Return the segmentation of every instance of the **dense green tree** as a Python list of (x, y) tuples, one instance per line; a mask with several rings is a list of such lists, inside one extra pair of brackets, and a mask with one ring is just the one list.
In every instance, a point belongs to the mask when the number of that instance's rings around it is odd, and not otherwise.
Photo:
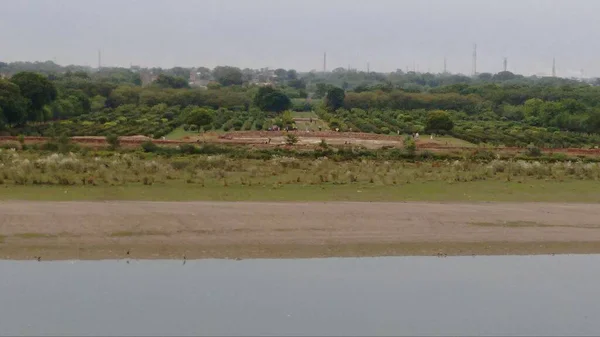
[(292, 79), (287, 82), (287, 85), (290, 87), (301, 90), (305, 90), (306, 88), (306, 84), (304, 80), (302, 79)]
[(153, 84), (161, 88), (171, 88), (176, 89), (185, 88), (189, 88), (189, 84), (187, 79), (183, 77), (166, 75), (167, 74), (160, 74), (157, 78)]
[(2, 112), (0, 115), (0, 120), (9, 125), (16, 125), (25, 122), (27, 114), (27, 101), (21, 94), (19, 86), (11, 82), (4, 80), (0, 80), (0, 109)]
[(290, 98), (280, 90), (275, 89), (270, 86), (263, 86), (265, 87), (260, 87), (254, 99), (254, 104), (262, 110), (270, 112), (276, 112), (278, 113), (289, 109), (292, 104)]
[(282, 68), (279, 68), (275, 70), (274, 73), (277, 77), (278, 80), (281, 81), (287, 79), (287, 72), (286, 70)]
[(203, 108), (195, 108), (187, 114), (186, 121), (188, 124), (197, 126), (199, 130), (213, 123), (214, 117), (213, 112), (207, 109)]
[(444, 111), (439, 110), (437, 111), (432, 111), (428, 114), (425, 127), (425, 131), (431, 133), (437, 133), (444, 134), (451, 131), (453, 129), (454, 125), (453, 121), (450, 119), (450, 115)]
[(287, 71), (287, 79), (291, 81), (292, 80), (297, 80), (298, 78), (298, 74), (296, 70), (292, 69), (291, 69)]
[(139, 87), (127, 86), (120, 86), (111, 92), (105, 103), (107, 107), (115, 108), (127, 104), (139, 104), (140, 94), (143, 90)]
[(332, 87), (327, 90), (327, 93), (325, 99), (325, 105), (330, 109), (334, 111), (344, 106), (345, 92), (343, 89), (336, 87)]
[(181, 67), (174, 67), (167, 72), (175, 77), (188, 78), (190, 73), (190, 69)]
[(199, 73), (199, 79), (206, 80), (212, 79), (211, 78), (211, 71), (209, 68), (201, 66), (197, 68), (197, 72)]
[(239, 85), (243, 84), (243, 74), (241, 70), (237, 67), (223, 66), (219, 66), (213, 69), (213, 73), (214, 79), (222, 85), (224, 86)]
[(18, 86), (19, 86), (21, 94), (24, 97), (28, 100), (28, 108), (27, 119), (30, 121), (43, 121), (46, 114), (43, 110), (44, 106), (51, 103), (56, 99), (58, 94), (55, 86), (46, 76), (31, 72), (21, 72), (14, 75), (10, 80)]
[(323, 98), (327, 95), (327, 91), (334, 86), (324, 83), (317, 83), (316, 85), (316, 89), (314, 93), (313, 97), (319, 99), (319, 98)]

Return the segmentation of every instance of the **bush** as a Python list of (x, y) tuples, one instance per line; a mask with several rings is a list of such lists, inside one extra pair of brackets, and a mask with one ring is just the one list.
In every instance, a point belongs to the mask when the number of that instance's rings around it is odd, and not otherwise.
[(3, 149), (14, 149), (16, 150), (21, 149), (21, 144), (15, 142), (9, 141), (10, 142), (5, 142), (0, 144), (0, 148)]
[(291, 133), (288, 133), (286, 136), (286, 137), (285, 141), (287, 145), (293, 145), (297, 143), (298, 141), (298, 137), (295, 135)]
[(40, 147), (41, 150), (45, 151), (58, 152), (59, 150), (59, 144), (53, 141), (48, 141), (44, 143), (40, 146)]
[(490, 161), (496, 159), (496, 155), (493, 151), (488, 150), (479, 149), (475, 151), (470, 155), (470, 159), (479, 160)]
[(532, 144), (530, 144), (527, 148), (527, 155), (530, 156), (534, 157), (538, 157), (542, 155), (542, 152), (540, 148), (535, 146)]
[(408, 155), (413, 156), (416, 152), (416, 143), (412, 137), (411, 136), (407, 136), (404, 140), (404, 148), (405, 150)]
[(194, 154), (198, 152), (198, 148), (192, 144), (183, 144), (179, 146), (180, 153), (185, 154)]
[(142, 148), (144, 152), (153, 153), (158, 151), (159, 149), (159, 147), (151, 141), (146, 141), (141, 144), (141, 148)]
[(120, 147), (120, 141), (118, 136), (114, 134), (110, 134), (106, 136), (106, 141), (109, 145), (112, 150), (114, 150)]

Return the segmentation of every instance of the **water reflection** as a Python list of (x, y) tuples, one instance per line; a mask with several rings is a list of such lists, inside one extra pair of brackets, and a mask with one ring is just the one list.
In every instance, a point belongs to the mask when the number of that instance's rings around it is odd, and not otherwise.
[(0, 335), (491, 335), (600, 335), (600, 297), (597, 290), (600, 273), (600, 256), (574, 256), (474, 257), (416, 257), (285, 260), (202, 260), (172, 261), (88, 261), (36, 262), (0, 261)]

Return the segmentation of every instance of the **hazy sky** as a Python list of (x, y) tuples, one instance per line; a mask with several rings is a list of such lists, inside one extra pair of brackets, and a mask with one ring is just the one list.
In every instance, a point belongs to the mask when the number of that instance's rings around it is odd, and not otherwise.
[(97, 65), (97, 50), (102, 49), (102, 65), (126, 66), (133, 65), (168, 67), (232, 65), (251, 68), (270, 67), (294, 68), (300, 70), (323, 69), (323, 52), (327, 51), (327, 68), (346, 67), (365, 69), (368, 61), (373, 71), (392, 71), (398, 68), (437, 72), (442, 70), (445, 55), (449, 71), (471, 73), (473, 44), (478, 43), (478, 72), (501, 72), (503, 57), (508, 57), (509, 70), (526, 74), (551, 74), (552, 56), (556, 56), (558, 76), (578, 76), (583, 68), (586, 76), (600, 76), (600, 0), (27, 0), (0, 0), (0, 61), (18, 61), (54, 60), (60, 64)]

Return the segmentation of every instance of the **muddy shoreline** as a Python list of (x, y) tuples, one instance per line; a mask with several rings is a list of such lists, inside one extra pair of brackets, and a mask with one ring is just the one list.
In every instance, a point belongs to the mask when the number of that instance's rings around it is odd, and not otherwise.
[(322, 203), (264, 202), (46, 202), (7, 201), (0, 203), (0, 259), (30, 259), (55, 260), (78, 259), (180, 259), (217, 258), (245, 259), (250, 258), (297, 258), (420, 255), (426, 256), (477, 255), (513, 255), (583, 253), (600, 253), (600, 204), (540, 203), (431, 203), (425, 202), (403, 203), (329, 202)]

